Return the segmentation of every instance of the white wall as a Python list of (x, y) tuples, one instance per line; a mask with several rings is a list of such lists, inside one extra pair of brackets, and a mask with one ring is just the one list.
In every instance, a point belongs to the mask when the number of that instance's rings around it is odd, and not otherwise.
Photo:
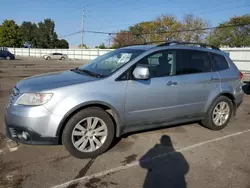
[[(8, 48), (8, 50), (18, 56), (36, 57), (41, 58), (43, 55), (56, 52), (67, 54), (69, 59), (81, 59), (90, 60), (95, 58), (100, 55), (102, 55), (112, 50), (113, 49), (42, 49), (14, 48)], [(239, 69), (243, 71), (250, 71), (250, 48), (222, 48), (220, 49), (229, 52), (231, 58)]]
[(230, 57), (239, 69), (243, 71), (250, 71), (250, 48), (222, 48), (220, 49), (226, 51), (230, 53)]
[(7, 48), (8, 50), (17, 56), (32, 57), (36, 57), (40, 58), (44, 55), (51, 53), (56, 53), (54, 52), (62, 53), (67, 55), (69, 59), (83, 59), (90, 60), (95, 58), (100, 55), (102, 55), (112, 50), (110, 49), (47, 49), (21, 48)]

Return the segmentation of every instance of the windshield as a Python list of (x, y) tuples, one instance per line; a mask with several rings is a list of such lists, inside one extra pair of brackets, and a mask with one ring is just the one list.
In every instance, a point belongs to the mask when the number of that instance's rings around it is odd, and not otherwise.
[(88, 72), (93, 74), (102, 76), (103, 77), (108, 76), (133, 59), (139, 55), (143, 52), (145, 52), (143, 50), (127, 49), (119, 49), (110, 52), (101, 56), (100, 56), (93, 60), (91, 62), (80, 67), (78, 70)]

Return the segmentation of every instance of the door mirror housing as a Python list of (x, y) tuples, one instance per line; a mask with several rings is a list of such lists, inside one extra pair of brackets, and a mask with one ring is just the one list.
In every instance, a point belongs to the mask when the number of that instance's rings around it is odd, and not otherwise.
[(150, 77), (150, 73), (148, 67), (142, 66), (140, 65), (138, 66), (134, 69), (133, 74), (134, 78), (138, 80), (148, 80)]

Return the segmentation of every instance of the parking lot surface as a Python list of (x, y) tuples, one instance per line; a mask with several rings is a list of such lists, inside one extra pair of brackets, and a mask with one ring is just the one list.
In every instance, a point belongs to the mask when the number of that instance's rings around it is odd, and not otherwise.
[(17, 81), (26, 77), (38, 74), (69, 69), (77, 67), (87, 62), (81, 61), (48, 61), (36, 59), (26, 59), (20, 60), (8, 61), (0, 60), (0, 178), (0, 188), (11, 187), (35, 187), (40, 188), (55, 187), (60, 188), (65, 187), (69, 188), (84, 187), (88, 188), (111, 187), (133, 188), (146, 187), (195, 187), (200, 188), (223, 187), (228, 188), (233, 187), (250, 188), (250, 182), (250, 97), (247, 85), (243, 86), (246, 93), (243, 103), (238, 110), (237, 116), (233, 118), (227, 127), (221, 131), (211, 131), (201, 126), (197, 123), (174, 126), (167, 128), (154, 130), (131, 134), (116, 141), (111, 149), (102, 155), (94, 159), (85, 159), (81, 160), (73, 157), (61, 146), (42, 146), (16, 145), (8, 140), (4, 135), (4, 123), (3, 119), (4, 107), (9, 93)]

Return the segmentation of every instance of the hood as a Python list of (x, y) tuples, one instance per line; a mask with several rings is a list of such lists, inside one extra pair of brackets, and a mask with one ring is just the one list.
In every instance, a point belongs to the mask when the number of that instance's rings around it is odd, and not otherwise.
[(70, 71), (66, 71), (62, 72), (56, 72), (39, 75), (29, 77), (17, 83), (16, 87), (23, 93), (24, 92), (34, 92), (39, 91), (52, 89), (71, 85), (83, 83), (96, 80), (101, 78), (99, 78), (91, 77), (86, 75), (80, 74)]

